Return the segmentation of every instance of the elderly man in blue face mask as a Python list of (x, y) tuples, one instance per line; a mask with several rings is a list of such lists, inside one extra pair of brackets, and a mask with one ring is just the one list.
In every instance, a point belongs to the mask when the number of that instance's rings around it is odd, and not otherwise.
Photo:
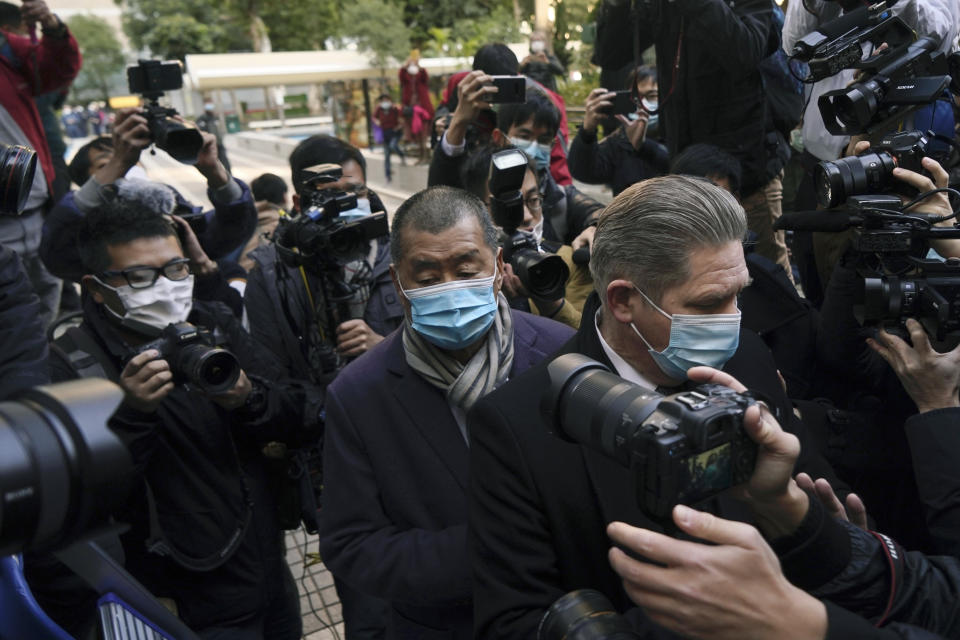
[(464, 414), (480, 398), (553, 352), (573, 333), (554, 321), (511, 309), (500, 291), (505, 269), (495, 230), (483, 201), (463, 190), (436, 186), (414, 195), (398, 209), (391, 232), (391, 275), (405, 311), (404, 325), (344, 369), (327, 389), (324, 455), (324, 500), (319, 542), (324, 561), (337, 578), (362, 592), (389, 600), (392, 607), (391, 637), (472, 638), (472, 593), (467, 549), (466, 502), (470, 440)]

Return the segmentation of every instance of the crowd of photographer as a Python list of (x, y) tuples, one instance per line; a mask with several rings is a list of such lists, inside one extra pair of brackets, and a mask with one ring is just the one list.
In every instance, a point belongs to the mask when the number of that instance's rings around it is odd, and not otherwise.
[[(126, 72), (144, 107), (118, 111), (112, 132), (80, 146), (67, 169), (76, 189), (55, 198), (54, 166), (32, 97), (67, 85), (81, 64), (77, 42), (42, 0), (24, 0), (23, 24), (41, 23), (42, 39), (2, 31), (0, 258), (0, 400), (0, 450), (11, 466), (0, 484), (0, 550), (21, 554), (34, 614), (76, 638), (105, 637), (117, 606), (162, 638), (296, 640), (303, 635), (300, 599), (284, 553), (283, 531), (303, 527), (335, 579), (347, 638), (952, 638), (960, 635), (960, 437), (960, 228), (956, 227), (960, 64), (960, 5), (943, 0), (861, 4), (815, 0), (789, 2), (785, 15), (769, 0), (602, 1), (595, 59), (617, 86), (594, 88), (573, 138), (554, 79), (563, 69), (538, 31), (522, 63), (505, 44), (484, 44), (469, 69), (453, 76), (432, 128), (436, 138), (427, 179), (389, 218), (358, 149), (330, 135), (310, 135), (291, 152), (292, 199), (282, 178), (265, 173), (249, 186), (231, 174), (216, 132), (189, 123), (160, 102), (182, 82), (178, 65), (143, 60)], [(151, 144), (196, 169), (207, 183), (210, 211), (186, 201), (174, 186), (150, 181), (138, 161)], [(404, 106), (434, 113), (418, 56), (400, 69)], [(406, 118), (385, 93), (373, 115), (387, 134), (387, 169)], [(795, 211), (781, 213), (784, 182), (798, 139), (803, 143)], [(60, 281), (82, 288), (78, 315), (54, 323)], [(572, 179), (609, 186), (616, 197), (606, 207), (577, 188)], [(0, 637), (39, 637), (13, 629), (19, 614), (1, 610)], [(123, 395), (102, 386), (40, 386), (79, 379), (114, 381)], [(654, 46), (657, 68), (641, 65), (640, 52)]]

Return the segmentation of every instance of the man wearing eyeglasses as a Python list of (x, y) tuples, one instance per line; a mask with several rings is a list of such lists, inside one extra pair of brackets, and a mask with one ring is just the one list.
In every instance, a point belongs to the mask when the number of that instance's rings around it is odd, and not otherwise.
[[(297, 590), (286, 564), (276, 502), (262, 449), (270, 441), (299, 447), (320, 437), (319, 394), (292, 380), (268, 351), (249, 336), (225, 304), (194, 299), (192, 271), (171, 222), (141, 201), (119, 198), (86, 214), (76, 238), (85, 273), (82, 325), (56, 341), (59, 357), (51, 359), (54, 380), (88, 376), (108, 377), (121, 385), (126, 397), (108, 424), (127, 446), (136, 464), (133, 491), (118, 519), (131, 525), (121, 537), (126, 568), (157, 597), (172, 599), (178, 616), (205, 639), (294, 640), (302, 636)], [(183, 382), (171, 354), (147, 346), (170, 324), (184, 321), (210, 331), (216, 343), (235, 355), (242, 369), (234, 386), (223, 393), (208, 393)], [(57, 569), (40, 564), (32, 577), (45, 608), (76, 631), (95, 609), (75, 592), (44, 593)]]
[[(542, 253), (551, 253), (561, 257), (570, 272), (564, 286), (563, 298), (548, 300), (532, 296), (508, 261), (504, 266), (503, 291), (512, 307), (556, 320), (575, 329), (579, 329), (583, 304), (593, 290), (593, 282), (588, 265), (576, 263), (573, 259), (573, 247), (544, 237), (545, 220), (544, 201), (537, 178), (535, 161), (527, 155), (527, 166), (521, 186), (521, 193), (523, 200), (523, 219), (516, 229), (532, 234), (538, 248)], [(483, 200), (490, 209), (492, 198), (488, 184), (491, 173), (491, 161), (495, 153), (510, 148), (489, 145), (472, 151), (464, 161), (461, 171), (464, 188)]]

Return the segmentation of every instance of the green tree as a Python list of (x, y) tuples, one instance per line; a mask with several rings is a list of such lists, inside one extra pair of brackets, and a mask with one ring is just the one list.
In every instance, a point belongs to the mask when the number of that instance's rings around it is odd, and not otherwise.
[(265, 24), (275, 51), (319, 50), (325, 48), (325, 42), (330, 38), (340, 35), (342, 31), (340, 9), (341, 4), (336, 0), (286, 0), (282, 2), (261, 2), (259, 14)]
[(124, 30), (136, 49), (149, 49), (154, 55), (164, 58), (183, 60), (188, 53), (215, 53), (236, 50), (251, 50), (247, 24), (237, 18), (223, 3), (216, 0), (114, 0), (123, 7), (122, 19)]
[(372, 53), (372, 65), (384, 69), (390, 62), (390, 58), (401, 61), (409, 54), (412, 33), (403, 20), (403, 12), (400, 7), (381, 0), (357, 0), (342, 7), (342, 23), (341, 34), (346, 38), (355, 39), (360, 50)]
[(107, 101), (123, 75), (124, 58), (121, 46), (114, 34), (113, 28), (104, 20), (93, 15), (79, 14), (70, 18), (67, 23), (77, 41), (83, 57), (83, 65), (72, 86), (73, 95), (78, 101), (97, 100)]

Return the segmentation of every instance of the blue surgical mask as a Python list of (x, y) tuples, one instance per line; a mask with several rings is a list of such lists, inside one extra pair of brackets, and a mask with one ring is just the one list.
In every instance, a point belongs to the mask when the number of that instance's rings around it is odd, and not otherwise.
[(497, 273), (495, 268), (494, 275), (483, 278), (452, 281), (416, 289), (402, 289), (404, 296), (410, 301), (412, 326), (415, 331), (437, 347), (448, 350), (459, 350), (471, 345), (483, 336), (494, 322), (498, 307), (497, 297), (494, 292), (494, 283)]
[(370, 200), (367, 198), (357, 198), (357, 207), (350, 210), (340, 212), (338, 219), (343, 222), (351, 222), (367, 216), (372, 215)]
[(534, 160), (538, 171), (542, 171), (547, 169), (550, 161), (551, 145), (538, 143), (536, 140), (530, 141), (514, 137), (510, 137), (508, 142), (524, 152), (527, 156)]
[(675, 380), (687, 380), (687, 369), (696, 366), (707, 366), (719, 369), (723, 367), (738, 349), (741, 313), (696, 315), (676, 314), (668, 314), (638, 288), (634, 288), (660, 313), (671, 320), (670, 340), (667, 347), (662, 351), (655, 351), (631, 321), (630, 326), (648, 348), (651, 356), (664, 374)]

